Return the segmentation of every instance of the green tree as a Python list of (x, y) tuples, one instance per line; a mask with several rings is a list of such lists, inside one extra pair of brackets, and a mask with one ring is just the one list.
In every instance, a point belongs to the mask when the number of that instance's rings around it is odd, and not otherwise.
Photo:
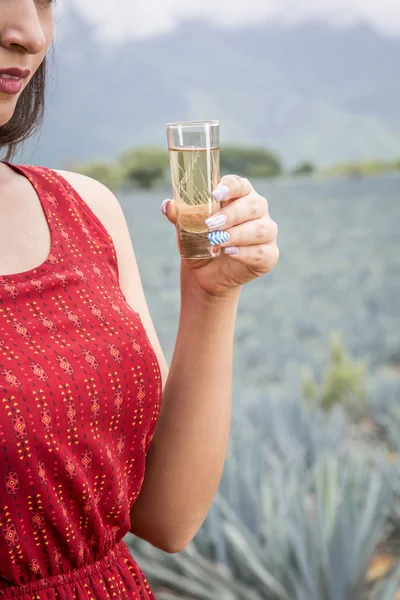
[(254, 177), (274, 177), (279, 176), (282, 172), (282, 164), (280, 158), (274, 153), (266, 149), (254, 147), (226, 146), (221, 148), (221, 171), (224, 175), (232, 173), (251, 178)]
[(70, 166), (70, 170), (77, 172), (97, 180), (105, 185), (112, 190), (118, 190), (122, 182), (121, 172), (118, 166), (101, 160), (94, 160), (89, 162)]
[(329, 168), (325, 171), (327, 175), (334, 175), (354, 177), (372, 176), (387, 172), (390, 172), (400, 168), (400, 161), (390, 161), (376, 160), (372, 159), (372, 160), (358, 162), (340, 163)]
[(313, 174), (316, 170), (315, 166), (312, 162), (308, 161), (303, 161), (296, 166), (293, 171), (293, 175), (309, 175)]
[(124, 152), (120, 157), (119, 162), (123, 178), (127, 184), (147, 189), (151, 188), (156, 183), (164, 179), (165, 173), (169, 164), (169, 156), (167, 151), (159, 148), (144, 148), (131, 149)]

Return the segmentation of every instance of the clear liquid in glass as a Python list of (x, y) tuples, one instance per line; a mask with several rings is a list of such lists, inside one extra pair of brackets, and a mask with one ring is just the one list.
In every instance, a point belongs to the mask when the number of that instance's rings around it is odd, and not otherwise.
[(215, 200), (211, 194), (218, 184), (220, 179), (220, 148), (205, 149), (201, 148), (181, 148), (179, 149), (170, 149), (171, 172), (175, 203), (177, 210), (177, 216), (178, 234), (181, 257), (190, 259), (209, 258), (220, 255), (220, 248), (210, 245), (207, 235), (209, 231), (205, 223), (206, 219), (220, 210), (220, 203)]

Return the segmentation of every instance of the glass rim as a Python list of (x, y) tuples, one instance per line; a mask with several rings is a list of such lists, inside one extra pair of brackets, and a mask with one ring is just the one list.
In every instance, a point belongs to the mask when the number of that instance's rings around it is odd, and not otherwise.
[(181, 127), (185, 127), (189, 128), (192, 127), (208, 125), (211, 126), (218, 126), (220, 125), (220, 121), (216, 120), (202, 120), (204, 121), (198, 120), (200, 121), (189, 121), (175, 122), (167, 123), (166, 125), (167, 129), (173, 129)]

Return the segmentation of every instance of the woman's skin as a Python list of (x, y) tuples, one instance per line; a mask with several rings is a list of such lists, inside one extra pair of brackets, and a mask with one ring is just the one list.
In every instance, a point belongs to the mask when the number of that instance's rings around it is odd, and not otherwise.
[[(181, 310), (175, 350), (169, 370), (149, 312), (125, 217), (115, 196), (101, 183), (79, 174), (60, 171), (101, 220), (113, 239), (117, 254), (120, 274), (120, 286), (129, 304), (139, 313), (159, 359), (163, 380), (163, 403), (153, 441), (147, 458), (146, 473), (141, 493), (131, 511), (131, 532), (170, 554), (180, 551), (191, 541), (201, 526), (209, 510), (220, 482), (226, 457), (231, 421), (231, 391), (234, 330), (240, 292), (244, 284), (270, 271), (278, 261), (277, 226), (269, 217), (267, 200), (256, 193), (249, 181), (236, 176), (222, 178), (218, 192), (225, 198), (220, 215), (226, 216), (226, 222), (217, 229), (231, 233), (231, 239), (220, 246), (234, 249), (235, 254), (224, 253), (217, 259), (194, 261), (181, 260)], [(5, 275), (28, 270), (42, 263), (48, 255), (50, 244), (48, 227), (38, 199), (29, 181), (0, 163), (0, 274)], [(45, 0), (0, 0), (0, 68), (18, 67), (31, 70), (30, 78), (40, 65), (51, 43), (53, 28), (52, 5)], [(12, 118), (18, 98), (0, 93), (0, 127)], [(172, 225), (176, 224), (176, 213), (173, 201), (165, 201), (161, 208)]]

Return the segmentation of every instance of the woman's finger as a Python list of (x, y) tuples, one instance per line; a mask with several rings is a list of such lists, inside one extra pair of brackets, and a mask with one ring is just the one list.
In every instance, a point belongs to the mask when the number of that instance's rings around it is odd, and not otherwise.
[(258, 219), (262, 217), (268, 213), (268, 203), (266, 199), (254, 192), (238, 199), (232, 202), (213, 216), (206, 220), (206, 224), (210, 231), (225, 230), (245, 222)]
[(236, 199), (254, 192), (255, 191), (249, 180), (236, 175), (227, 175), (222, 177), (217, 188), (211, 193), (217, 201), (226, 201)]
[(238, 247), (234, 246), (229, 246), (224, 248), (224, 252), (229, 255), (229, 257), (236, 261), (246, 265), (254, 274), (257, 277), (272, 270), (279, 260), (279, 251), (277, 243), (273, 242), (269, 244), (254, 245)]
[(278, 225), (267, 216), (260, 219), (246, 222), (224, 231), (215, 231), (208, 234), (211, 245), (230, 246), (241, 246), (265, 244), (276, 240), (278, 233)]

